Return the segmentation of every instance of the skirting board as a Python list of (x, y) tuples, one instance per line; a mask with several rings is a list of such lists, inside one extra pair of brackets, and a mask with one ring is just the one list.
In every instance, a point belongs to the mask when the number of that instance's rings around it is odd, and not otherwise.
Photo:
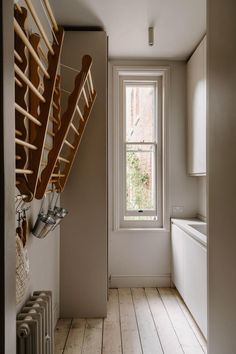
[(172, 275), (169, 274), (165, 275), (145, 275), (141, 276), (137, 275), (111, 275), (110, 282), (110, 288), (117, 288), (138, 287), (170, 287), (171, 283), (171, 276)]

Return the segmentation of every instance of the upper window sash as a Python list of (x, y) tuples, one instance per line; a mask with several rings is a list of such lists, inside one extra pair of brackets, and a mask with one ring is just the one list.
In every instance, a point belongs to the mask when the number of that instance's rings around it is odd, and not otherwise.
[[(158, 91), (158, 84), (157, 80), (144, 80), (124, 79), (122, 87), (123, 97), (123, 103), (122, 101), (123, 109), (123, 141), (130, 142), (157, 142), (157, 113)], [(130, 101), (132, 92), (128, 90), (133, 88), (149, 88), (154, 90), (150, 90), (149, 94), (153, 93), (149, 103), (150, 105), (152, 99), (152, 106), (153, 110), (152, 115), (152, 126), (150, 126), (150, 130), (145, 133), (142, 137), (143, 139), (139, 138), (140, 133), (143, 134), (135, 127), (142, 125), (142, 121), (140, 122), (143, 118), (145, 106), (140, 102), (140, 106), (138, 106), (138, 102), (136, 102), (136, 113), (140, 113), (135, 117), (135, 122), (133, 122), (133, 127), (131, 124), (132, 117), (131, 116), (131, 112), (128, 112), (129, 108), (131, 111), (131, 103)], [(141, 93), (139, 99), (142, 100), (143, 98)], [(134, 101), (138, 97), (133, 97)], [(136, 129), (137, 134), (134, 133)]]

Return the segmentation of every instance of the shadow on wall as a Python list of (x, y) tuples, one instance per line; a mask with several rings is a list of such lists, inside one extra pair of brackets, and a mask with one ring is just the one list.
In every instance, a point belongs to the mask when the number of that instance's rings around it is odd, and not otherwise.
[(76, 0), (72, 0), (69, 2), (70, 10), (71, 11), (67, 11), (68, 7), (68, 2), (60, 0), (51, 0), (50, 3), (54, 11), (56, 17), (59, 23), (64, 26), (69, 27), (74, 27), (72, 26), (81, 27), (98, 27), (101, 31), (104, 27), (103, 22), (95, 15), (94, 10), (91, 4), (85, 4), (80, 1)]

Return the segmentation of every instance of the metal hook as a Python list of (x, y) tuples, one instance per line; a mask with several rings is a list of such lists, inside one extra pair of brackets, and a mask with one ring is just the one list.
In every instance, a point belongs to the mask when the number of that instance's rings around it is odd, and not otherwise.
[(23, 206), (24, 201), (25, 200), (21, 199), (16, 207), (16, 214), (20, 212), (21, 208), (21, 203)]
[(21, 212), (19, 211), (17, 212), (18, 216), (17, 220), (18, 222), (18, 227), (22, 226), (20, 225), (21, 217)]

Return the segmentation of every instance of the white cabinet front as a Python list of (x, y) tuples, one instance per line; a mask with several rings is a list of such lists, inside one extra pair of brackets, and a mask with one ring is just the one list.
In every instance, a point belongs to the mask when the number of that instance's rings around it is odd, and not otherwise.
[(189, 235), (180, 228), (174, 224), (172, 224), (172, 230), (171, 234), (172, 240), (172, 280), (185, 302), (206, 338), (207, 334), (207, 251), (205, 246), (204, 246)]
[(184, 264), (183, 260), (184, 254), (184, 238), (185, 236), (183, 231), (179, 228), (176, 225), (172, 224), (172, 275), (172, 279), (176, 287), (181, 295), (183, 296), (184, 290), (184, 276), (183, 278), (184, 270)]
[(186, 304), (191, 311), (192, 314), (205, 336), (206, 336), (207, 332), (207, 266), (207, 262), (206, 247), (203, 246), (198, 242), (186, 234), (184, 245), (184, 258), (183, 256), (184, 264), (184, 299)]

